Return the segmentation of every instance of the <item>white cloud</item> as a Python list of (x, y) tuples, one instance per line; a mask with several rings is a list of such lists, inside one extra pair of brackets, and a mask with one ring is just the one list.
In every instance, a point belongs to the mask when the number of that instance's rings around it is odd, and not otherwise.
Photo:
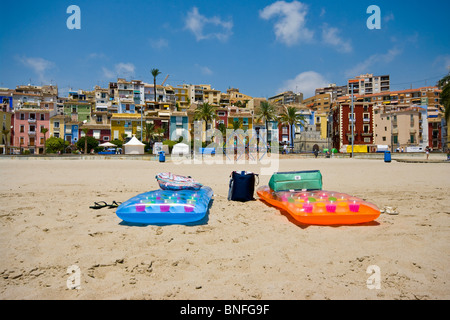
[(105, 54), (101, 53), (92, 53), (87, 56), (87, 59), (103, 59), (107, 58)]
[(102, 68), (103, 74), (105, 78), (109, 79), (117, 77), (123, 77), (125, 78), (134, 76), (135, 72), (135, 68), (134, 64), (130, 63), (124, 63), (122, 62), (115, 65), (113, 70), (104, 67)]
[(200, 69), (203, 75), (212, 75), (213, 73), (213, 71), (209, 68), (205, 66), (199, 66)]
[(445, 54), (447, 55), (441, 55), (436, 58), (433, 64), (434, 67), (437, 67), (444, 72), (450, 72), (450, 54)]
[(262, 9), (259, 14), (262, 19), (267, 20), (278, 17), (277, 21), (275, 22), (274, 29), (277, 40), (289, 46), (295, 45), (300, 41), (310, 41), (313, 37), (313, 32), (306, 27), (306, 17), (308, 9), (307, 5), (297, 1), (294, 1), (290, 3), (283, 1), (278, 1)]
[(55, 65), (54, 63), (50, 61), (43, 58), (37, 57), (29, 57), (24, 56), (15, 58), (23, 65), (27, 67), (32, 69), (38, 76), (39, 77), (39, 81), (44, 82), (49, 82), (46, 78), (46, 72), (54, 67)]
[(331, 45), (331, 46), (335, 47), (337, 51), (345, 53), (353, 52), (353, 48), (350, 40), (344, 40), (340, 35), (340, 30), (336, 28), (332, 27), (330, 27), (326, 24), (325, 23), (322, 29), (322, 38), (325, 44)]
[(294, 79), (291, 79), (284, 82), (283, 87), (279, 88), (279, 92), (289, 91), (298, 92), (303, 92), (304, 98), (308, 98), (315, 95), (315, 89), (326, 86), (331, 82), (327, 80), (320, 74), (314, 71), (307, 71), (297, 75)]
[(191, 31), (195, 36), (197, 41), (205, 40), (210, 39), (217, 39), (221, 41), (226, 41), (232, 34), (233, 23), (231, 19), (227, 21), (223, 20), (219, 17), (215, 16), (209, 18), (200, 14), (197, 7), (193, 7), (191, 11), (189, 12), (185, 21), (185, 29)]
[(384, 22), (387, 22), (395, 20), (395, 17), (393, 13), (392, 12), (388, 14), (383, 17)]
[(371, 68), (378, 64), (387, 64), (393, 61), (396, 57), (402, 53), (402, 50), (397, 48), (391, 48), (387, 53), (383, 54), (374, 54), (347, 71), (346, 74), (347, 77), (354, 77), (366, 73), (370, 72)]
[(161, 49), (167, 48), (169, 45), (169, 44), (168, 40), (161, 38), (159, 39), (152, 39), (150, 40), (150, 44), (152, 47), (152, 48), (160, 50)]

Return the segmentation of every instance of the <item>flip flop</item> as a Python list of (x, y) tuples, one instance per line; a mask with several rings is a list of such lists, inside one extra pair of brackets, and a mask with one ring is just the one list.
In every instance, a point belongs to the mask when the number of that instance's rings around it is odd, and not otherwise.
[(98, 201), (100, 202), (94, 202), (95, 205), (94, 206), (90, 206), (91, 209), (93, 209), (97, 210), (108, 206), (108, 204), (107, 203), (103, 201)]
[(123, 202), (119, 202), (113, 201), (111, 205), (109, 205), (109, 209), (116, 208)]

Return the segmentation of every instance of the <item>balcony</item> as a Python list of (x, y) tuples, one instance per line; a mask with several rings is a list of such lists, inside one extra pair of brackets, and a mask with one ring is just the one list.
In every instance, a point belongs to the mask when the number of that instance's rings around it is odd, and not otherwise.
[(36, 123), (36, 119), (34, 118), (30, 118), (29, 120), (28, 118), (28, 123)]
[(370, 118), (363, 118), (363, 122), (365, 123), (369, 123), (370, 122)]
[(36, 131), (28, 131), (28, 135), (31, 136), (36, 136)]

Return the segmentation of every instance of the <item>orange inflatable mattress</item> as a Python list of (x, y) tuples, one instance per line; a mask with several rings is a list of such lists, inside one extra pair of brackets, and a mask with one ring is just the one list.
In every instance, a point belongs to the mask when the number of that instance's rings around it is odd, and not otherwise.
[(276, 192), (275, 192), (267, 186), (263, 186), (257, 189), (258, 196), (266, 202), (276, 207), (286, 210), (295, 219), (303, 224), (314, 225), (345, 225), (360, 224), (370, 222), (378, 218), (380, 214), (379, 208), (375, 205), (358, 198), (342, 193), (322, 190), (316, 191)]

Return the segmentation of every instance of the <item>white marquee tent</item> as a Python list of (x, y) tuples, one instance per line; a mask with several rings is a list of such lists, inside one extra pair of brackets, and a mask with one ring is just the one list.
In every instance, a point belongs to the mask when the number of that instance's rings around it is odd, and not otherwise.
[(125, 149), (125, 154), (144, 154), (144, 150), (145, 144), (144, 144), (138, 140), (134, 135), (131, 140), (127, 143), (123, 145)]

